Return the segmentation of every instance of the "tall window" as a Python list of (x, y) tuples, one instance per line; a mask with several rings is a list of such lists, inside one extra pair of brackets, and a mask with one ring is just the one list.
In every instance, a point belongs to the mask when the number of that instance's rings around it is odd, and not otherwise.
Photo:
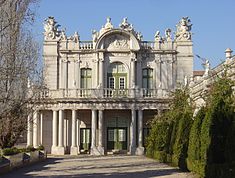
[(86, 89), (90, 88), (88, 89), (92, 88), (92, 83), (91, 79), (92, 81), (91, 73), (92, 75), (92, 70), (88, 68), (84, 68), (82, 69), (81, 70), (81, 88), (88, 88)]
[(153, 69), (149, 68), (145, 68), (144, 70), (143, 68), (143, 88), (150, 89), (154, 88), (153, 87)]

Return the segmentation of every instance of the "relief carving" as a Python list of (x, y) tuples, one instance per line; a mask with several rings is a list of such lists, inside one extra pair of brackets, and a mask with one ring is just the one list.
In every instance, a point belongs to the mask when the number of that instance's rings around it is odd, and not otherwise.
[(129, 39), (125, 38), (124, 36), (118, 35), (113, 35), (111, 36), (107, 38), (106, 37), (105, 44), (105, 48), (110, 50), (111, 49), (129, 49)]

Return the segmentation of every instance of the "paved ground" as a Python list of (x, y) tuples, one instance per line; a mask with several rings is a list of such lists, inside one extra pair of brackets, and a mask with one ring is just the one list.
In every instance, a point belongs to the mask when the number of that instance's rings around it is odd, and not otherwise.
[(152, 178), (156, 177), (161, 178), (191, 178), (193, 176), (187, 173), (182, 173), (178, 171), (178, 169), (170, 167), (164, 164), (159, 163), (151, 159), (145, 157), (137, 156), (106, 156), (102, 157), (82, 156), (73, 157), (69, 156), (63, 157), (50, 157), (44, 162), (39, 163), (28, 167), (19, 169), (7, 174), (0, 176), (2, 178), (27, 178), (31, 177), (46, 178), (44, 177), (53, 178), (68, 178), (72, 177), (99, 178), (112, 178), (116, 177), (127, 178)]

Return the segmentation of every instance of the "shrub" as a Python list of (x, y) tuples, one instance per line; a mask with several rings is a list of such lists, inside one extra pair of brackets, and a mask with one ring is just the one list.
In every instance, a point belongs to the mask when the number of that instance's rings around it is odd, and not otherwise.
[(32, 152), (36, 150), (33, 146), (29, 146), (26, 148), (26, 152)]
[[(199, 168), (202, 166), (198, 165), (200, 163), (201, 157), (200, 152), (201, 154), (201, 129), (203, 120), (205, 116), (205, 109), (203, 106), (199, 111), (194, 119), (190, 132), (189, 141), (188, 151), (187, 166), (190, 171), (197, 169), (201, 169)], [(202, 171), (198, 170), (198, 172), (200, 172)]]
[(40, 151), (44, 150), (44, 146), (42, 145), (38, 145), (40, 146), (36, 149)]
[(4, 148), (2, 151), (3, 155), (5, 156), (14, 155), (20, 153), (20, 150), (15, 147), (11, 147), (13, 148)]

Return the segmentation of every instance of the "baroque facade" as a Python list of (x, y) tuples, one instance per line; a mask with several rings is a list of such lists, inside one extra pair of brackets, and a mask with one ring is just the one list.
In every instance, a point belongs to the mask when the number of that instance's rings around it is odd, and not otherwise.
[(59, 30), (59, 26), (53, 17), (48, 17), (44, 25), (44, 42), (43, 46), (44, 70), (45, 83), (47, 88), (43, 94), (43, 104), (39, 103), (35, 109), (35, 112), (29, 117), (27, 139), (27, 145), (33, 145), (35, 148), (41, 144), (45, 146), (46, 150), (50, 153), (59, 155), (68, 154), (76, 155), (80, 153), (87, 152), (93, 155), (103, 155), (109, 153), (121, 152), (140, 155), (144, 154), (144, 143), (148, 130), (147, 122), (157, 114), (168, 108), (169, 98), (169, 92), (175, 89), (179, 83), (184, 83), (186, 78), (193, 75), (193, 57), (191, 33), (191, 23), (188, 17), (182, 18), (176, 26), (176, 31), (173, 37), (171, 29), (166, 29), (163, 37), (158, 30), (156, 33), (153, 41), (144, 41), (140, 32), (136, 32), (132, 24), (131, 25), (125, 17), (117, 29), (114, 27), (109, 17), (105, 24), (99, 31), (92, 30), (92, 41), (81, 41), (77, 31), (73, 36), (67, 37), (65, 30)]

